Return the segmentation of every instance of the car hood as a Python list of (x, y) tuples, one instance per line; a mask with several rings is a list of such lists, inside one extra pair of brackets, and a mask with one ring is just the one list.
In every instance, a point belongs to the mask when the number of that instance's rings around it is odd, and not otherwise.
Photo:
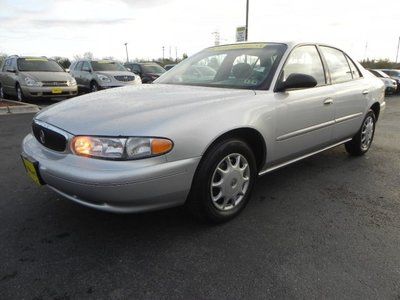
[(99, 74), (111, 76), (134, 76), (135, 74), (131, 72), (127, 71), (96, 71), (96, 74)]
[[(179, 121), (182, 117), (189, 118), (201, 118), (207, 120), (207, 115), (214, 109), (223, 109), (229, 107), (229, 102), (245, 98), (254, 97), (255, 92), (251, 90), (231, 89), (205, 87), (158, 84), (131, 86), (102, 91), (77, 97), (52, 106), (40, 112), (35, 118), (48, 123), (76, 135), (132, 136), (152, 133), (163, 132), (163, 124)], [(177, 126), (185, 126), (183, 123)]]
[(67, 81), (72, 79), (71, 75), (69, 73), (63, 72), (21, 72), (23, 76), (30, 77), (36, 80), (37, 81)]

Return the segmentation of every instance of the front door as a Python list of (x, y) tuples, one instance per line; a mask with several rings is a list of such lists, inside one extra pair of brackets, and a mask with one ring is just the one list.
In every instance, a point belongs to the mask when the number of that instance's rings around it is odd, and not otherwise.
[(281, 72), (279, 77), (279, 81), (285, 81), (290, 74), (298, 73), (310, 75), (316, 79), (317, 83), (317, 87), (302, 89), (290, 90), (275, 93), (275, 101), (278, 102), (276, 128), (275, 146), (273, 150), (273, 161), (277, 163), (321, 148), (330, 143), (332, 139), (334, 119), (334, 90), (327, 82), (326, 75), (319, 52), (315, 45), (304, 45), (296, 48), (292, 51)]

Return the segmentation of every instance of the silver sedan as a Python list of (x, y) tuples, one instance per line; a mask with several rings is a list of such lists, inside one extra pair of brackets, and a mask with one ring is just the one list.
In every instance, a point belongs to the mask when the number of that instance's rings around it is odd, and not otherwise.
[[(156, 80), (154, 84), (124, 87), (81, 96), (50, 107), (34, 116), (32, 131), (24, 140), (22, 158), (28, 174), (36, 183), (45, 185), (70, 200), (92, 208), (114, 212), (141, 212), (186, 204), (193, 213), (212, 222), (227, 221), (240, 213), (247, 203), (257, 177), (330, 148), (343, 144), (350, 155), (359, 156), (365, 154), (370, 148), (374, 135), (376, 123), (385, 107), (383, 83), (368, 72), (345, 52), (327, 45), (308, 43), (246, 43), (210, 47), (182, 62)], [(192, 72), (204, 66), (209, 72)]]

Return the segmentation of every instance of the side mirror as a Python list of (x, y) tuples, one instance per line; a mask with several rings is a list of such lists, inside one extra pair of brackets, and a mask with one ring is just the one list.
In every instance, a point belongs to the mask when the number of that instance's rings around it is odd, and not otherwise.
[(288, 77), (285, 82), (281, 82), (277, 85), (276, 90), (276, 92), (283, 92), (289, 89), (310, 88), (314, 87), (318, 84), (315, 78), (309, 75), (298, 73), (293, 73), (288, 76)]
[(17, 69), (11, 68), (6, 70), (8, 71), (6, 72), (14, 73), (18, 72), (15, 70)]
[(131, 68), (126, 68), (127, 70), (131, 72), (132, 71)]

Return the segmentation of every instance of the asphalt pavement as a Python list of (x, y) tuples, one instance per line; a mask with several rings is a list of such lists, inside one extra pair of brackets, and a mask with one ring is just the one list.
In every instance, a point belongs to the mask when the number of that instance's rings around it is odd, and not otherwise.
[(379, 121), (373, 146), (365, 157), (355, 158), (349, 157), (341, 146), (261, 177), (256, 185), (251, 201), (243, 213), (233, 221), (219, 226), (207, 226), (196, 221), (181, 208), (136, 215), (118, 215), (95, 211), (78, 205), (62, 198), (45, 187), (37, 187), (26, 175), (19, 156), (21, 140), (29, 130), (32, 115), (14, 115), (0, 116), (0, 299), (160, 299), (171, 298), (194, 299), (323, 298), (348, 299), (400, 299), (400, 97), (388, 97), (386, 114)]

